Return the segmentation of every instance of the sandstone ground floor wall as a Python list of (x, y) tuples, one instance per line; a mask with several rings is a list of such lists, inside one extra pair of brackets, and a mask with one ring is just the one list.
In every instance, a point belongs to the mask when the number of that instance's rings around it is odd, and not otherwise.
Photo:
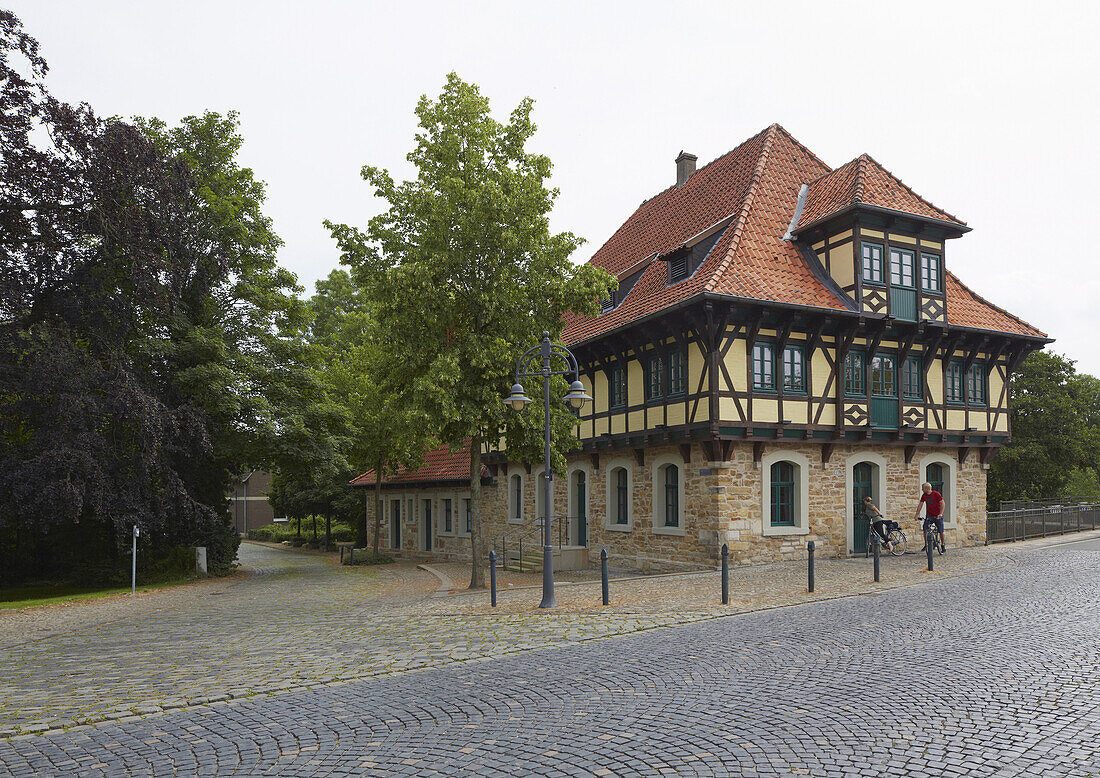
[[(956, 449), (918, 449), (907, 464), (904, 446), (837, 444), (824, 462), (821, 443), (766, 442), (754, 453), (753, 443), (734, 444), (726, 461), (707, 461), (701, 446), (668, 446), (570, 457), (566, 473), (554, 475), (552, 490), (554, 540), (587, 547), (591, 564), (598, 564), (600, 549), (606, 549), (613, 565), (635, 569), (677, 570), (717, 565), (722, 544), (728, 544), (733, 563), (752, 563), (804, 557), (807, 541), (814, 540), (819, 555), (845, 556), (858, 546), (855, 499), (860, 488), (868, 491), (884, 515), (901, 523), (913, 550), (921, 547), (920, 523), (913, 520), (922, 484), (932, 473), (943, 481), (948, 546), (984, 543), (986, 472), (973, 455), (960, 464)], [(385, 489), (380, 546), (404, 557), (418, 559), (469, 559), (470, 543), (465, 524), (470, 488), (460, 485), (427, 489)], [(514, 544), (521, 533), (526, 544), (538, 545), (543, 508), (541, 467), (511, 463), (498, 469), (492, 484), (482, 485), (480, 502), (486, 551), (499, 547), (502, 536)], [(784, 488), (794, 501), (787, 525), (772, 522), (772, 498)], [(368, 531), (373, 534), (374, 499), (367, 499)], [(772, 483), (772, 474), (785, 474), (794, 481)], [(620, 508), (625, 477), (626, 505)]]

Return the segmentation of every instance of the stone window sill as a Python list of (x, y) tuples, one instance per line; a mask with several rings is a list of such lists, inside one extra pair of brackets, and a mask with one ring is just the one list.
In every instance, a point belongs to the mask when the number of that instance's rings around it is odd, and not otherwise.
[(620, 524), (612, 524), (605, 527), (608, 531), (619, 532), (631, 532), (633, 528), (631, 524), (622, 525)]
[(656, 526), (652, 530), (654, 534), (674, 536), (686, 536), (686, 529), (679, 527)]
[(763, 536), (784, 536), (809, 535), (809, 528), (802, 526), (776, 526), (764, 525), (763, 532)]

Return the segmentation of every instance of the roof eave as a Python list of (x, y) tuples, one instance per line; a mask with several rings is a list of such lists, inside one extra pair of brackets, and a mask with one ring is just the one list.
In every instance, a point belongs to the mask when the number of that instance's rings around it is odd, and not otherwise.
[(957, 233), (956, 238), (972, 230), (972, 228), (963, 224), (946, 220), (933, 218), (898, 210), (861, 203), (853, 203), (830, 213), (791, 231), (791, 235), (795, 238), (817, 226), (857, 210), (868, 211), (894, 217), (898, 216), (939, 227), (948, 231)]

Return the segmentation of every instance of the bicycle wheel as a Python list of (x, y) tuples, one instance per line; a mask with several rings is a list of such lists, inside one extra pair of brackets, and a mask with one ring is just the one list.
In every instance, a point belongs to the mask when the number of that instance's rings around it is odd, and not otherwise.
[(866, 541), (865, 548), (865, 558), (869, 557), (872, 552), (872, 543), (874, 542), (873, 531), (869, 531)]
[(897, 556), (901, 556), (905, 554), (907, 547), (907, 541), (904, 533), (897, 529), (889, 531), (889, 540), (893, 547), (892, 555)]

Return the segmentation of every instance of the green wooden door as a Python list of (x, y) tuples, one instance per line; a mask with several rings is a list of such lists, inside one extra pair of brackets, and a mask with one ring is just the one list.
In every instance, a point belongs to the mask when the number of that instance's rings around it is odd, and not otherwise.
[(897, 388), (896, 361), (893, 355), (877, 355), (871, 361), (871, 423), (874, 428), (898, 429), (898, 413), (899, 415)]
[(865, 553), (869, 522), (865, 516), (863, 505), (864, 497), (873, 496), (873, 466), (867, 462), (862, 462), (855, 465), (853, 472), (853, 503), (851, 507), (853, 519), (853, 552), (860, 553)]
[(900, 321), (917, 321), (917, 294), (915, 282), (915, 253), (904, 249), (890, 248), (890, 313)]
[(423, 515), (422, 519), (423, 523), (423, 551), (432, 551), (432, 524), (433, 520), (432, 513), (432, 500), (423, 500)]
[(577, 471), (576, 475), (575, 494), (575, 502), (577, 514), (577, 534), (576, 545), (583, 546), (587, 545), (586, 493), (586, 477), (584, 471)]

